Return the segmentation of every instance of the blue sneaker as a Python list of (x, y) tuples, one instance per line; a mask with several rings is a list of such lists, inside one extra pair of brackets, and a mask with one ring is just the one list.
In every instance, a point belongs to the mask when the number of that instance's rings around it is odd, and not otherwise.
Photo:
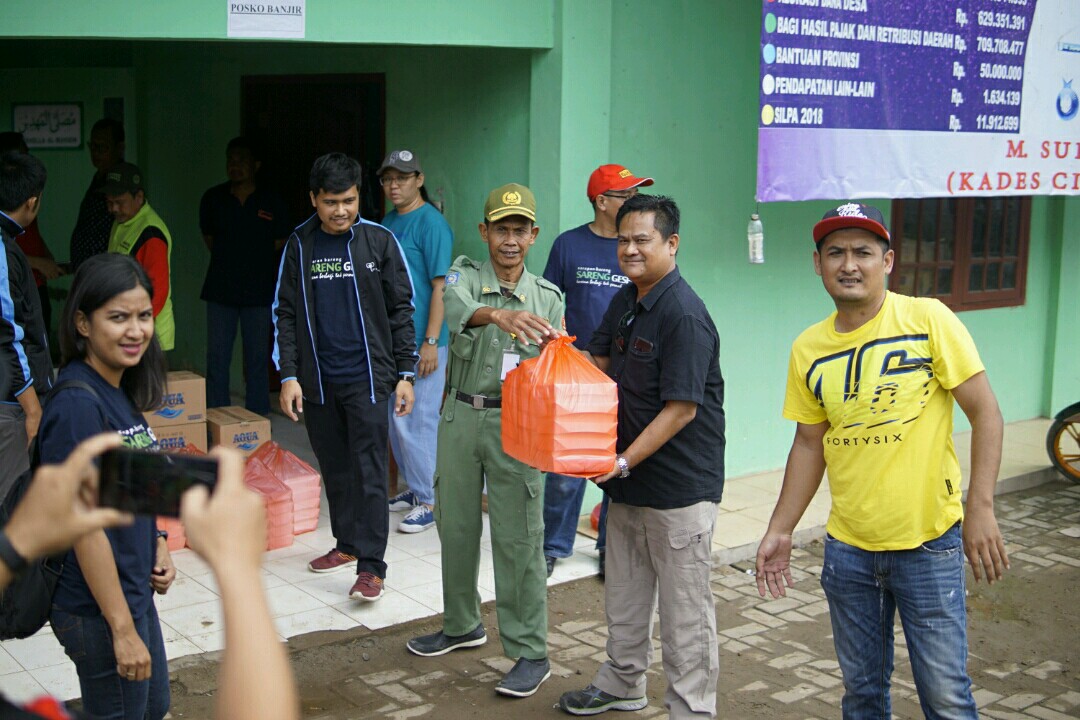
[(389, 499), (389, 509), (392, 511), (405, 511), (410, 510), (419, 504), (415, 495), (410, 489), (403, 492)]
[(407, 514), (398, 527), (399, 531), (405, 533), (418, 533), (427, 530), (435, 525), (435, 521), (432, 510), (425, 505), (421, 504), (415, 507)]

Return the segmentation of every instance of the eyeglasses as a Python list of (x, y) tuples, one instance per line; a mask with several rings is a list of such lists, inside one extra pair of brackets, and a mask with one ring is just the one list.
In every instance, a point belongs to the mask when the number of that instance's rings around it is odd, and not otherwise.
[(636, 317), (635, 311), (632, 309), (623, 314), (617, 327), (615, 341), (616, 346), (621, 353), (625, 353), (630, 328)]
[(602, 193), (604, 196), (612, 198), (621, 200), (624, 202), (631, 197), (635, 196), (637, 194), (636, 189), (635, 191), (626, 193), (614, 193), (610, 192), (606, 193)]
[(390, 186), (395, 184), (399, 186), (399, 187), (405, 184), (411, 179), (417, 177), (418, 173), (413, 173), (406, 175), (394, 176), (384, 175), (380, 177), (379, 181), (381, 186)]

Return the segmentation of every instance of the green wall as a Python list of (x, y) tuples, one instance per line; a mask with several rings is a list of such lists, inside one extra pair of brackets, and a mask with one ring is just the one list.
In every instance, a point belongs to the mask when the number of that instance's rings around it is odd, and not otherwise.
[[(380, 0), (307, 0), (306, 42), (343, 42), (369, 44), (444, 45), (547, 48), (552, 46), (552, 0), (400, 0), (390, 3)], [(18, 38), (55, 37), (86, 38), (112, 37), (158, 39), (224, 39), (227, 34), (227, 4), (222, 0), (202, 0), (129, 2), (120, 0), (6, 0), (0, 6), (0, 27), (5, 35)]]
[[(88, 150), (89, 128), (102, 114), (102, 100), (107, 97), (130, 97), (134, 95), (135, 82), (129, 67), (70, 67), (63, 70), (36, 69), (32, 72), (3, 63), (0, 70), (0, 87), (5, 88), (0, 100), (0, 129), (11, 130), (11, 103), (59, 102), (77, 101), (82, 103), (84, 138), (83, 146), (78, 149), (53, 149), (32, 151), (46, 164), (48, 176), (39, 222), (43, 238), (57, 260), (67, 260), (69, 256), (69, 240), (78, 212), (78, 207), (94, 173)], [(62, 278), (50, 282), (49, 286), (54, 292), (67, 290), (71, 279)], [(138, 143), (137, 134), (133, 128), (128, 130), (129, 147)], [(58, 318), (63, 302), (55, 299), (53, 317)]]
[[(733, 476), (782, 466), (795, 428), (780, 417), (790, 344), (802, 329), (830, 313), (833, 307), (812, 267), (811, 228), (831, 202), (771, 203), (759, 207), (765, 230), (765, 265), (753, 266), (747, 260), (746, 225), (754, 206), (755, 187), (760, 5), (748, 2), (616, 0), (613, 4), (610, 157), (658, 180), (653, 190), (674, 196), (683, 212), (679, 265), (685, 277), (705, 300), (721, 334), (721, 364), (725, 377), (728, 426), (727, 468)], [(1071, 289), (1080, 286), (1080, 237), (1068, 231), (1080, 221), (1080, 198), (1038, 198), (1033, 203), (1026, 304), (1022, 307), (961, 313), (978, 346), (1008, 422), (1049, 414), (1068, 401), (1080, 400), (1080, 350), (1077, 346), (1078, 304)], [(968, 426), (958, 413), (958, 430)], [(888, 214), (888, 202), (876, 202)]]
[[(172, 227), (176, 243), (173, 257), (178, 323), (178, 348), (186, 348), (179, 359), (201, 369), (203, 339), (202, 304), (197, 298), (208, 257), (197, 232), (197, 206), (202, 193), (210, 184), (223, 181), (223, 149), (229, 138), (239, 131), (239, 91), (242, 74), (386, 73), (387, 147), (411, 146), (424, 161), (429, 190), (437, 195), (442, 188), (446, 215), (456, 233), (456, 251), (477, 253), (480, 245), (476, 228), (488, 189), (526, 176), (528, 139), (528, 56), (523, 51), (461, 48), (397, 48), (205, 43), (141, 43), (136, 56), (145, 152), (141, 154), (154, 181), (155, 205)], [(184, 67), (183, 81), (177, 82), (176, 67)]]
[[(125, 97), (129, 159), (139, 164), (148, 176), (148, 199), (167, 222), (174, 239), (172, 266), (177, 332), (176, 366), (204, 370), (205, 325), (203, 304), (198, 298), (208, 259), (197, 225), (198, 201), (206, 188), (224, 180), (224, 146), (240, 129), (240, 78), (245, 75), (345, 73), (386, 73), (386, 147), (412, 147), (423, 159), (429, 192), (445, 201), (445, 213), (456, 235), (455, 253), (486, 254), (476, 228), (488, 190), (509, 181), (527, 182), (529, 145), (529, 51), (493, 48), (424, 48), (170, 41), (124, 43), (129, 68), (87, 68), (105, 42), (85, 41), (69, 44), (62, 52), (66, 66), (4, 69), (5, 101), (76, 100), (84, 103), (84, 135), (101, 113), (102, 97)], [(86, 149), (40, 153), (50, 172), (43, 232), (58, 259), (65, 256), (79, 201), (92, 174)], [(25, 56), (50, 57), (56, 42), (8, 43), (6, 61)], [(0, 106), (0, 130), (10, 124), (10, 113)], [(234, 378), (239, 379), (239, 351), (234, 359)]]

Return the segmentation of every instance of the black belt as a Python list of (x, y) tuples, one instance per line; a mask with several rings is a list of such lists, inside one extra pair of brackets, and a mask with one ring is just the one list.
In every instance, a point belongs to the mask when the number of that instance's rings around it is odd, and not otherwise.
[(455, 391), (456, 399), (470, 405), (475, 409), (492, 409), (501, 407), (501, 397), (490, 397), (482, 395), (473, 395), (465, 393), (461, 391)]

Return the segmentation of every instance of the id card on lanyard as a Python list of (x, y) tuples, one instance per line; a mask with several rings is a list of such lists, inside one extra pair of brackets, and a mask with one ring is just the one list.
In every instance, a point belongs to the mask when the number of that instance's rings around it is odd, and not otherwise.
[(500, 381), (504, 381), (508, 373), (519, 365), (521, 361), (520, 355), (510, 350), (506, 350), (503, 354)]

